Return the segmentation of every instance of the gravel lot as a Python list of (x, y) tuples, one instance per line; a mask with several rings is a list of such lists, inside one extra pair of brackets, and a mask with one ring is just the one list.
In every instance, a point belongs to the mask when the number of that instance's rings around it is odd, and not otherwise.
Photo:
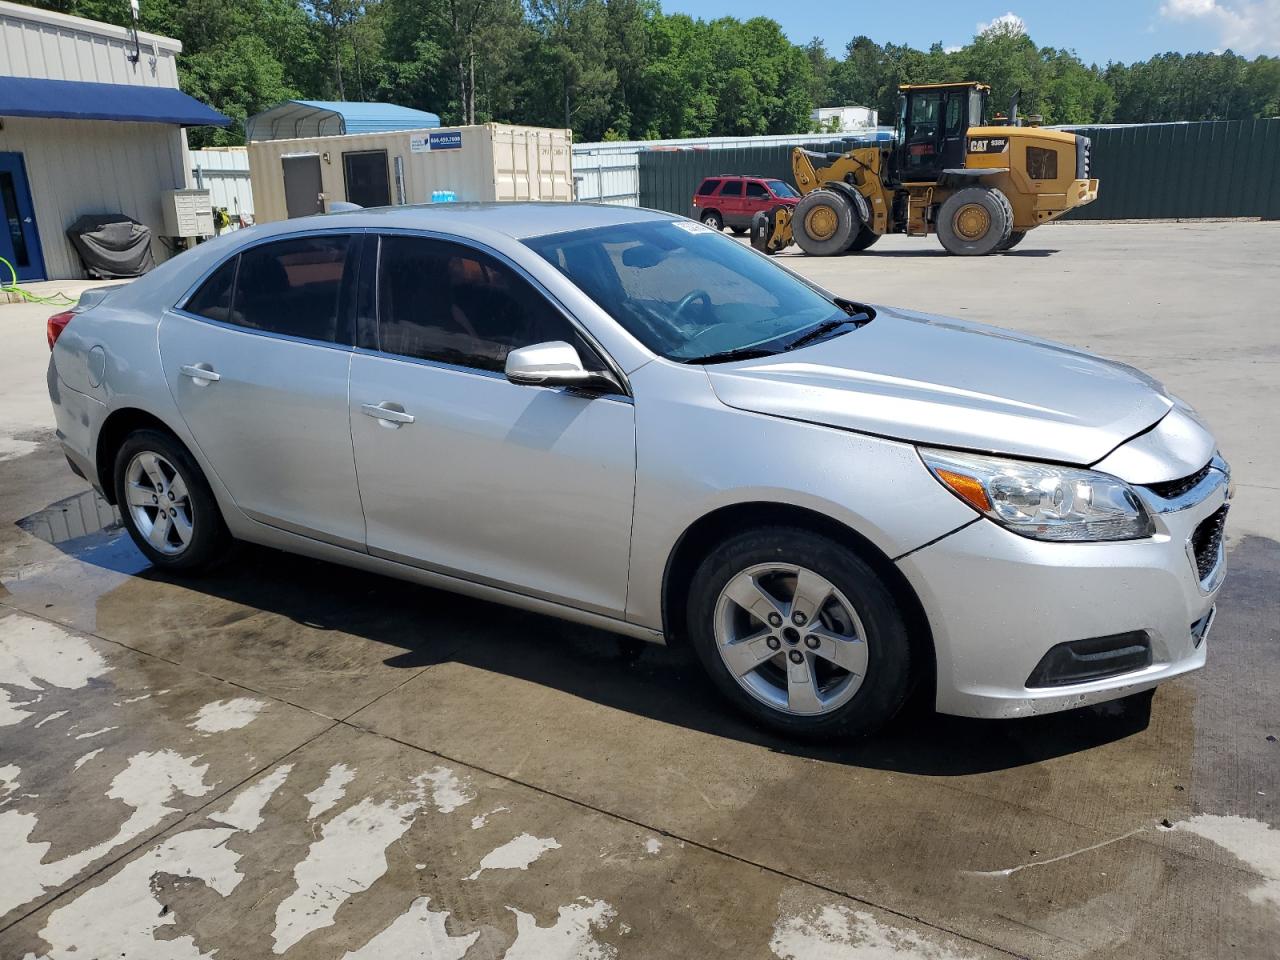
[(653, 646), (639, 653), (588, 629), (263, 550), (246, 550), (230, 570), (202, 581), (174, 582), (154, 573), (57, 452), (44, 388), (46, 307), (0, 306), (0, 796), (0, 957), (311, 958), (783, 958), (1268, 958), (1280, 942), (1280, 429), (1280, 223), (1058, 224), (1035, 231), (1013, 253), (977, 260), (946, 257), (934, 241), (891, 237), (866, 254), (826, 261), (784, 254), (782, 262), (849, 297), (972, 318), (1080, 345), (1143, 367), (1197, 407), (1216, 429), (1237, 477), (1229, 573), (1205, 671), (1160, 688), (1149, 710), (1114, 706), (1000, 723), (915, 713), (872, 742), (803, 749), (744, 726), (674, 652)]

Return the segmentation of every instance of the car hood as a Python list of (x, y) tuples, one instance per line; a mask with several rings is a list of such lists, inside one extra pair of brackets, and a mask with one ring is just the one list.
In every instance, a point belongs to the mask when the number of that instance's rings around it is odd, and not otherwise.
[(913, 442), (1078, 464), (1093, 464), (1122, 443), (1161, 420), (1174, 404), (1157, 381), (1133, 368), (1065, 346), (966, 321), (877, 307), (875, 320), (856, 330), (786, 354), (706, 369), (716, 395), (724, 404), (738, 409), (838, 427)]

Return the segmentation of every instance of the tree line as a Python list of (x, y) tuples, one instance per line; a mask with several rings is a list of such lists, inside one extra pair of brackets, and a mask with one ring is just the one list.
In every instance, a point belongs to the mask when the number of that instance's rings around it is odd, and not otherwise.
[[(834, 56), (819, 39), (795, 45), (771, 18), (701, 20), (662, 11), (659, 0), (141, 0), (141, 28), (183, 41), (178, 64), (183, 89), (236, 120), (231, 129), (192, 129), (192, 146), (243, 143), (243, 119), (287, 99), (388, 101), (436, 112), (446, 124), (498, 121), (572, 128), (578, 141), (792, 133), (815, 130), (809, 114), (817, 106), (853, 104), (878, 108), (882, 123), (893, 123), (897, 84), (973, 79), (992, 83), (994, 103), (1003, 105), (1020, 89), (1020, 110), (1052, 124), (1240, 119), (1280, 115), (1280, 57), (1247, 59), (1232, 53), (1165, 53), (1135, 64), (1087, 65), (1071, 50), (1037, 46), (1018, 23), (998, 22), (961, 47), (918, 49), (857, 36)], [(123, 25), (129, 23), (129, 0), (34, 0), (37, 6)]]

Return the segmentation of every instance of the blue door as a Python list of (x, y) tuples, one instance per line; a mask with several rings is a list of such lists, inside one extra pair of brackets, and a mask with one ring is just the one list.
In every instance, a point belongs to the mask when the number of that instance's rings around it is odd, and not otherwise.
[[(39, 280), (45, 278), (45, 270), (40, 246), (33, 205), (21, 153), (0, 151), (0, 256), (14, 267), (19, 281)], [(0, 263), (0, 283), (8, 283), (13, 279), (9, 268)]]

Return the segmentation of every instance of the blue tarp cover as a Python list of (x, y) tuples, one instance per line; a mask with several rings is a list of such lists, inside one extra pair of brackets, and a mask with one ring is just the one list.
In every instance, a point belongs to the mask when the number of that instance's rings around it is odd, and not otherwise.
[(185, 126), (207, 125), (229, 126), (231, 119), (174, 88), (0, 76), (0, 116), (169, 123)]

